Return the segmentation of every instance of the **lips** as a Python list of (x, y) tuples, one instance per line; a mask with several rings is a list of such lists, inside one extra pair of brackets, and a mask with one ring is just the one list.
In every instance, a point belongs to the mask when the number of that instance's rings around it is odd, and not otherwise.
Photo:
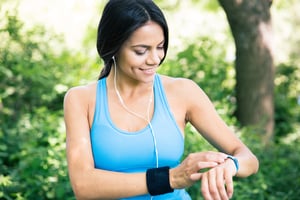
[(144, 72), (144, 73), (151, 74), (155, 73), (156, 72), (156, 68), (152, 68), (144, 69), (140, 68), (140, 70)]

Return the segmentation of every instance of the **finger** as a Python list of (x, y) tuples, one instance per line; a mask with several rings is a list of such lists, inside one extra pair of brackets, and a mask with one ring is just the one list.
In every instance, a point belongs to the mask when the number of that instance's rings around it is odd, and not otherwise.
[(232, 198), (234, 190), (233, 180), (232, 177), (229, 172), (225, 171), (224, 178), (225, 178), (225, 182), (227, 195), (229, 199)]
[(224, 176), (224, 168), (218, 168), (217, 171), (216, 179), (216, 183), (218, 190), (219, 195), (222, 200), (228, 200), (228, 195), (225, 187)]
[(193, 181), (197, 181), (201, 179), (202, 175), (202, 173), (195, 173), (190, 175), (190, 179)]
[(209, 152), (201, 152), (195, 153), (195, 155), (193, 156), (197, 157), (197, 159), (204, 161), (210, 161), (220, 163), (224, 162), (226, 160), (227, 156), (226, 154), (219, 152), (207, 151)]
[[(218, 165), (218, 163), (214, 162), (198, 162), (197, 165), (197, 170), (196, 168), (197, 173), (194, 173), (190, 175), (190, 179), (193, 181), (195, 181), (200, 180), (203, 172), (207, 171), (207, 169), (209, 169)], [(202, 173), (198, 173), (199, 170)]]
[(229, 156), (227, 154), (220, 152), (209, 151), (207, 152), (213, 156), (223, 159), (225, 159)]
[(209, 173), (205, 173), (202, 175), (201, 182), (201, 191), (202, 195), (205, 200), (211, 200), (212, 198), (210, 194), (208, 185), (208, 181), (207, 174)]
[(218, 164), (217, 162), (206, 162), (201, 161), (197, 162), (197, 171), (210, 168), (216, 167)]
[(220, 198), (219, 191), (217, 185), (216, 179), (217, 175), (216, 174), (216, 170), (210, 170), (208, 173), (209, 178), (208, 181), (208, 185), (210, 194), (214, 200), (219, 200)]

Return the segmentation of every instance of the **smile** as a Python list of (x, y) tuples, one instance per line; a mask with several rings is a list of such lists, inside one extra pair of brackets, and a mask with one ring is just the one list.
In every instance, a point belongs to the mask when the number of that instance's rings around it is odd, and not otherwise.
[(145, 73), (150, 74), (152, 74), (156, 72), (156, 68), (151, 68), (147, 69), (139, 69)]

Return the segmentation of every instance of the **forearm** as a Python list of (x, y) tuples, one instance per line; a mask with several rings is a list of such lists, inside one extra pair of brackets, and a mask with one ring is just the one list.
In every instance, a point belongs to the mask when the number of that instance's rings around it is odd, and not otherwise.
[(114, 172), (96, 169), (92, 169), (81, 172), (77, 174), (70, 175), (73, 190), (77, 199), (83, 200), (86, 199), (116, 199), (133, 196), (142, 195), (148, 193), (146, 183), (146, 178), (145, 173), (137, 173), (131, 174)]

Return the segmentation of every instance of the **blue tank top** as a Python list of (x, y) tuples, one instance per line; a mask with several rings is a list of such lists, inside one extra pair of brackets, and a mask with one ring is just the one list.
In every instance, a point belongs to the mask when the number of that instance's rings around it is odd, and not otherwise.
[[(120, 129), (112, 122), (108, 107), (106, 81), (106, 77), (98, 81), (97, 86), (96, 101), (94, 117), (91, 129), (91, 144), (95, 167), (101, 169), (112, 171), (129, 173), (140, 172), (144, 172), (149, 168), (156, 168), (156, 158), (155, 147), (152, 134), (149, 125), (141, 130), (134, 132), (128, 132)], [(155, 75), (154, 86), (154, 113), (151, 122), (153, 128), (156, 140), (156, 144), (158, 155), (158, 167), (164, 166), (175, 167), (179, 164), (184, 151), (184, 140), (181, 132), (171, 112), (167, 101), (162, 83), (160, 79), (159, 75)], [(174, 199), (174, 200), (191, 199), (185, 190), (181, 189), (170, 193), (153, 197), (153, 199), (161, 200)], [(123, 199), (138, 200), (143, 200), (150, 199), (150, 195), (145, 195)]]

